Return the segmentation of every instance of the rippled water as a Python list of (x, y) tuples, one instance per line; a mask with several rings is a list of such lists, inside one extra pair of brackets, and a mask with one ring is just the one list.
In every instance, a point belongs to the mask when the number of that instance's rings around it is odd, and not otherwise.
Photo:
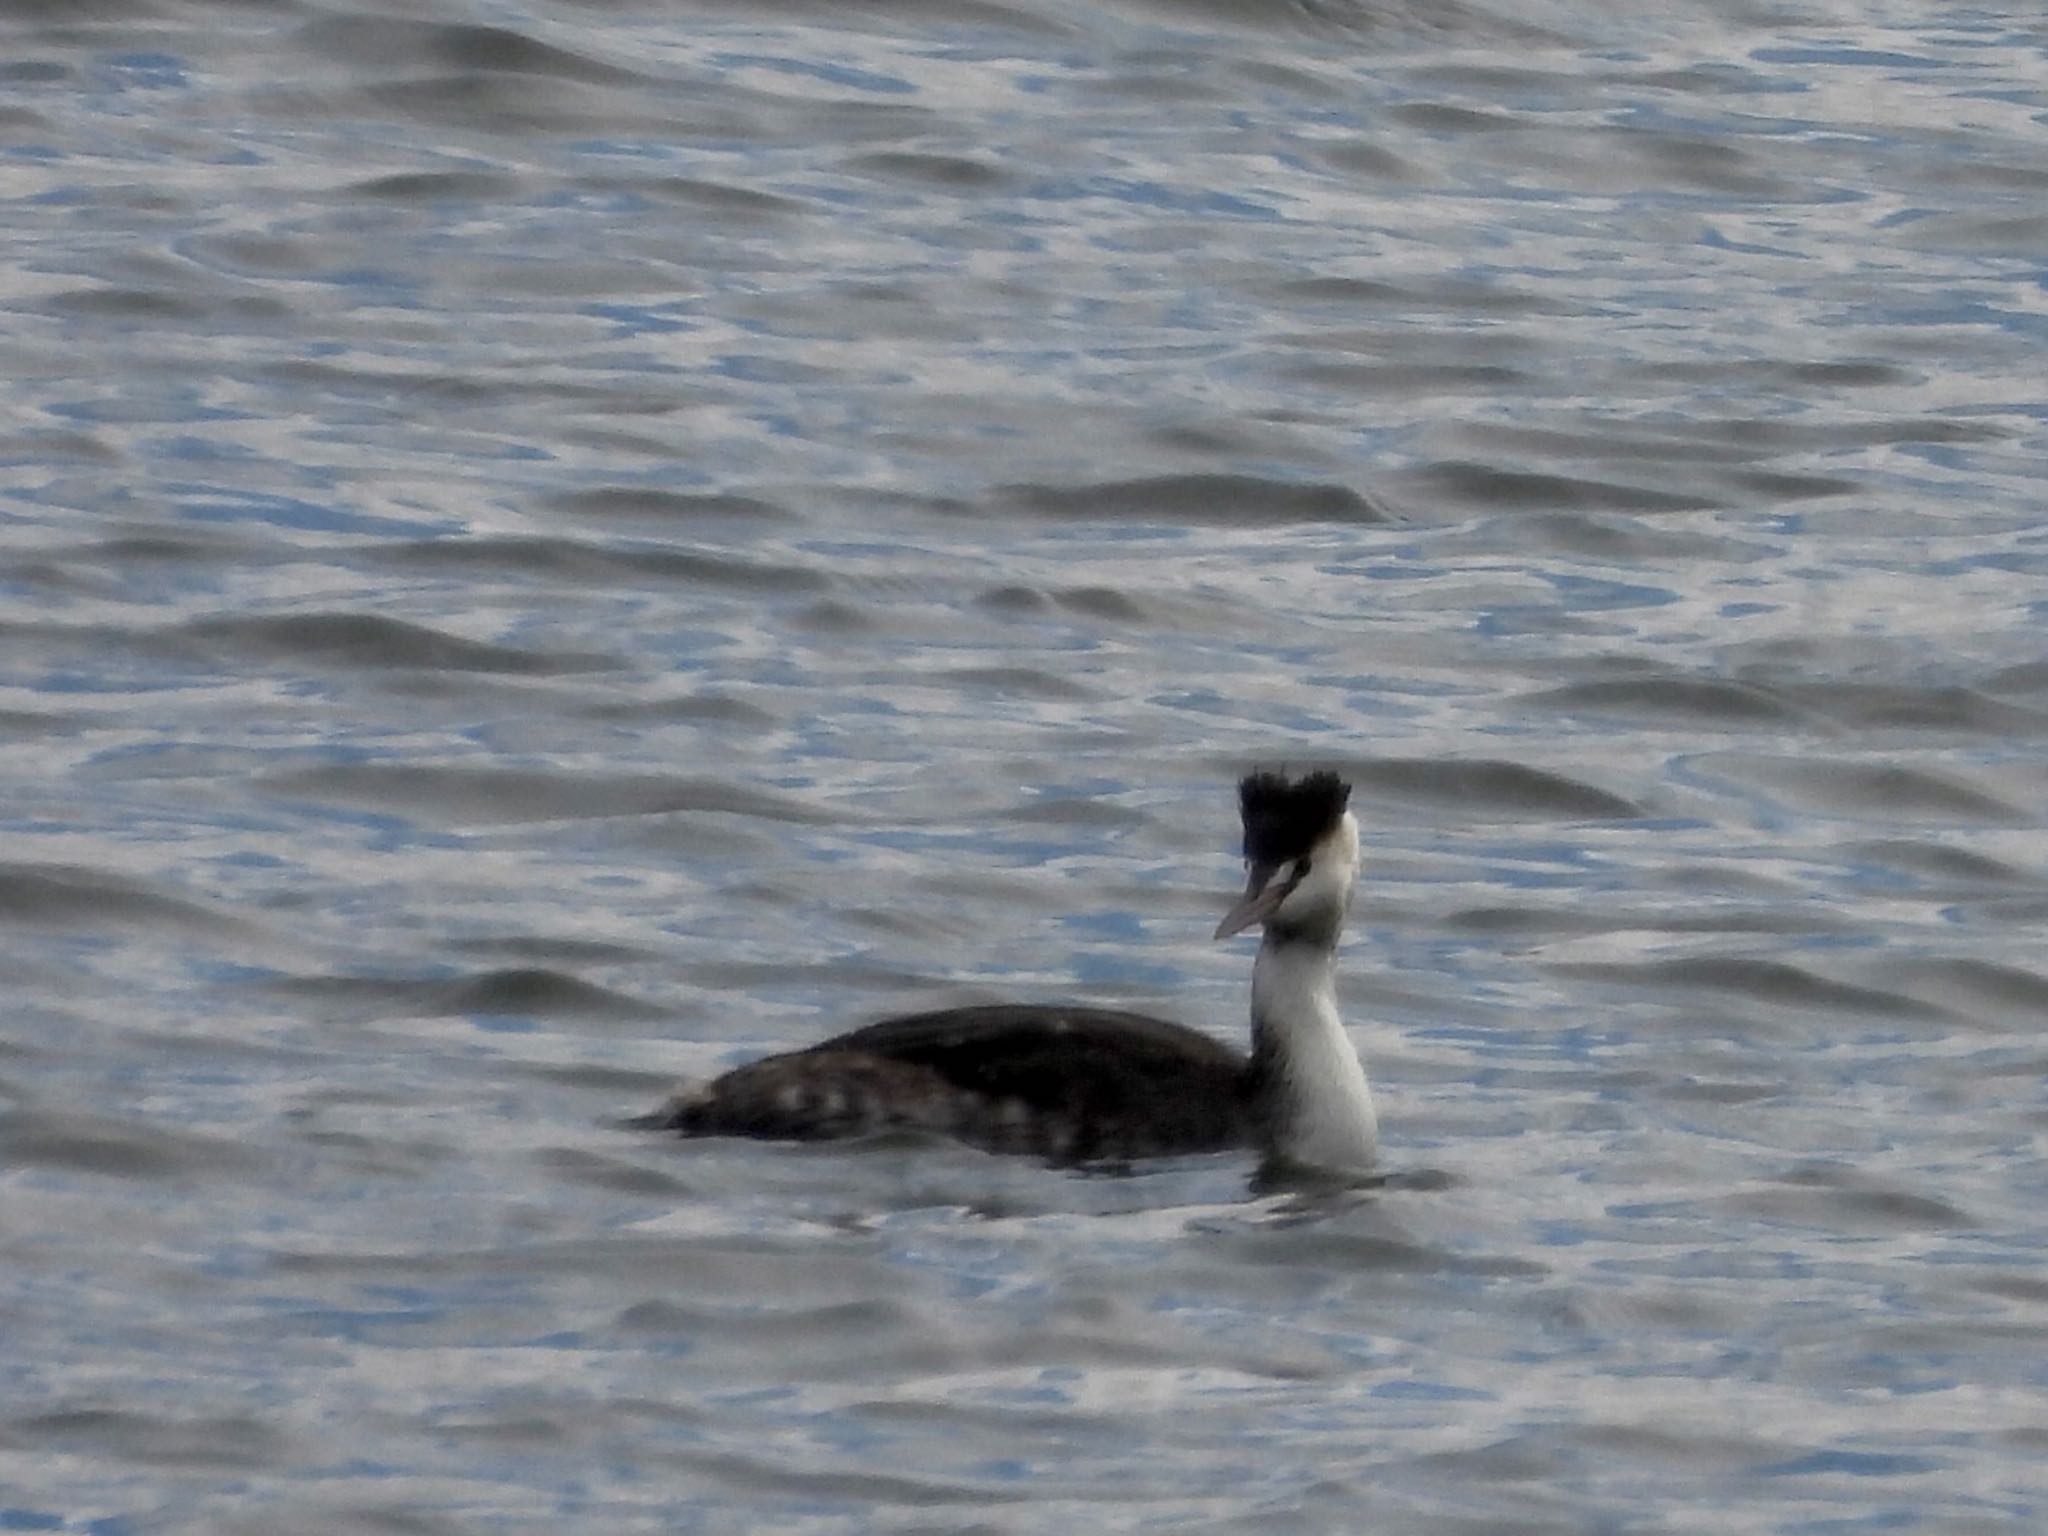
[[(0, 964), (10, 1003), (0, 1037), (0, 1529), (99, 1532), (869, 1531), (2006, 1532), (2048, 1523), (2048, 963), (2048, 545), (2043, 500), (2048, 34), (2037, 11), (1814, 0), (1019, 3), (676, 6), (16, 4), (0, 28)], [(1343, 997), (1379, 1085), (1392, 1185), (1348, 1204), (1257, 1193), (1232, 1157), (1094, 1178), (910, 1142), (846, 1150), (678, 1143), (624, 1128), (675, 1081), (910, 1005), (1074, 996), (1240, 1031), (1249, 953), (1204, 939), (1236, 879), (1230, 779), (1252, 762), (1343, 767), (1372, 843)]]

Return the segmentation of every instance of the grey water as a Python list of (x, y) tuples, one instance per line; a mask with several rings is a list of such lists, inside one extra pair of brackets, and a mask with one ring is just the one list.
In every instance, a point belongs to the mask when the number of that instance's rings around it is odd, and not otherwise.
[[(151, 1533), (799, 1532), (1984, 1533), (2048, 1529), (2048, 496), (2048, 29), (2037, 7), (1852, 0), (876, 0), (869, 4), (96, 0), (7, 6), (0, 49), (0, 1531)], [(626, 1126), (681, 1080), (907, 1008), (1004, 997), (1141, 1007), (1240, 1038), (1250, 944), (1206, 941), (1237, 881), (1232, 778), (1271, 764), (1344, 770), (1369, 841), (1341, 998), (1378, 1089), (1389, 1184), (1345, 1199), (1263, 1189), (1232, 1156), (1086, 1174), (907, 1140), (852, 1148), (674, 1141)]]

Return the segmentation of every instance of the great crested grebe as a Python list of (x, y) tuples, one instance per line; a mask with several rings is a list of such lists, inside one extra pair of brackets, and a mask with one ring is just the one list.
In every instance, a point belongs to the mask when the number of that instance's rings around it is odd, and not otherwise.
[(1337, 1014), (1334, 958), (1360, 863), (1359, 827), (1347, 807), (1350, 787), (1330, 772), (1294, 778), (1258, 771), (1238, 785), (1249, 883), (1214, 932), (1218, 940), (1260, 923), (1264, 937), (1252, 972), (1250, 1055), (1177, 1023), (1132, 1013), (1080, 1006), (1001, 1004), (944, 1009), (883, 1020), (804, 1049), (764, 1058), (685, 1090), (644, 1123), (695, 1135), (822, 1140), (906, 1127), (938, 1132), (988, 1150), (1079, 1162), (1198, 1153), (1249, 1145), (1284, 1163), (1335, 1171), (1368, 1171), (1376, 1161), (1376, 1116), (1366, 1074)]

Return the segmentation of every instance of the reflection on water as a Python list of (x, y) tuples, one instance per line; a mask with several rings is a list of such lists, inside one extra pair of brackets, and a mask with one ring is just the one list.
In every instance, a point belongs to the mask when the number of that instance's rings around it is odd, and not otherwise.
[[(1143, 1523), (1214, 1530), (2028, 1529), (2040, 1523), (2044, 853), (2040, 342), (2043, 34), (2034, 15), (1810, 2), (1765, 13), (1699, 0), (1649, 16), (1567, 3), (789, 7), (248, 10), (114, 0), (1, 21), (0, 324), (0, 969), (9, 1405), (0, 1416), (0, 1526), (55, 1530), (848, 1530)], [(1234, 883), (1232, 778), (1249, 763), (1342, 766), (1370, 838), (1342, 1002), (1378, 1082), (1390, 1176), (1342, 1197), (1261, 1185), (1244, 1159), (1188, 1159), (1095, 1178), (907, 1138), (848, 1149), (669, 1142), (621, 1123), (690, 1076), (909, 1007), (1076, 996), (1241, 1031), (1247, 956), (1203, 938)]]

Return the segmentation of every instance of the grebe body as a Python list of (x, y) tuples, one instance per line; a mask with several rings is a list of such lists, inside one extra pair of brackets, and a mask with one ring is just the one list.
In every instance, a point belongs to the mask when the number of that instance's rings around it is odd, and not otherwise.
[(1347, 807), (1349, 788), (1332, 773), (1297, 778), (1255, 772), (1238, 786), (1249, 880), (1243, 896), (1215, 930), (1219, 939), (1258, 924), (1264, 932), (1252, 984), (1252, 1049), (1248, 1055), (1184, 1025), (1146, 1015), (1084, 1006), (1001, 1004), (946, 1009), (885, 1019), (810, 1047), (758, 1060), (683, 1091), (652, 1122), (691, 1135), (815, 1140), (910, 1128), (943, 1134), (989, 1150), (1075, 1163), (1254, 1148), (1287, 1162), (1343, 1171), (1370, 1170), (1376, 1155), (1376, 1119), (1366, 1074), (1336, 1012), (1334, 961), (1360, 860), (1358, 827)]

